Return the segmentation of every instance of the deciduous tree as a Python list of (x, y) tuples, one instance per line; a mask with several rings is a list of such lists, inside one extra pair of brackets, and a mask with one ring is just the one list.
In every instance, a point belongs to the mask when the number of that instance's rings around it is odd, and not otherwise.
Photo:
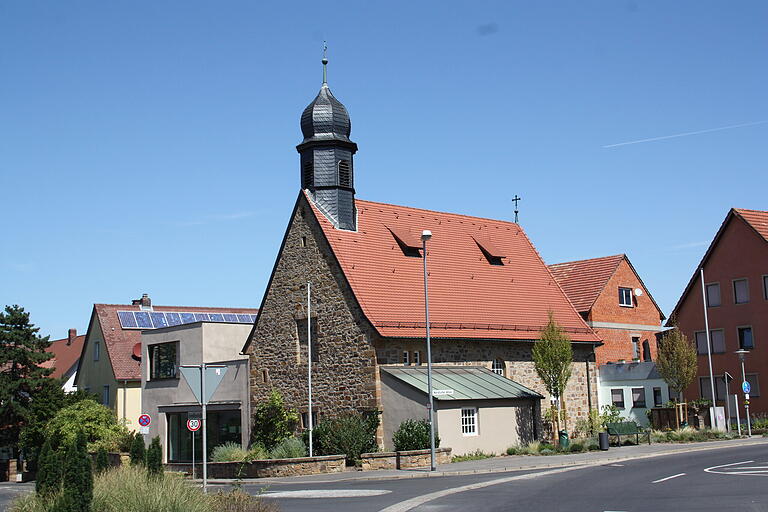
[(535, 370), (543, 382), (546, 389), (556, 400), (557, 407), (556, 418), (553, 427), (557, 429), (559, 423), (561, 400), (572, 371), (573, 354), (570, 340), (555, 320), (552, 312), (550, 312), (547, 326), (542, 330), (539, 340), (533, 345), (532, 354)]

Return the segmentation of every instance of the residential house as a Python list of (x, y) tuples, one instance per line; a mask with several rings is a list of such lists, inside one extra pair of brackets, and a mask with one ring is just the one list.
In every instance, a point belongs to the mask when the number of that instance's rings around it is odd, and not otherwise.
[[(193, 435), (187, 428), (187, 419), (201, 418), (201, 407), (197, 398), (200, 394), (200, 380), (189, 382), (181, 375), (180, 366), (206, 364), (212, 366), (206, 386), (209, 397), (207, 408), (207, 445), (209, 454), (218, 445), (231, 442), (248, 446), (250, 418), (248, 394), (248, 356), (242, 355), (240, 351), (251, 329), (251, 323), (201, 321), (143, 331), (141, 337), (141, 368), (142, 410), (151, 417), (147, 439), (158, 436), (166, 449), (163, 455), (165, 462), (188, 462), (192, 461)], [(202, 432), (197, 432), (194, 446), (196, 460), (202, 460)], [(199, 371), (193, 371), (195, 377), (199, 380)], [(220, 376), (220, 382), (214, 381)]]
[(55, 379), (61, 379), (63, 390), (68, 393), (76, 391), (75, 378), (80, 357), (85, 338), (85, 335), (77, 335), (77, 330), (73, 328), (69, 329), (67, 338), (60, 339), (51, 341), (49, 348), (45, 351), (52, 353), (54, 357), (44, 362), (40, 366), (53, 369), (52, 373), (48, 376)]
[(133, 300), (131, 304), (94, 304), (82, 351), (75, 381), (77, 388), (97, 394), (103, 404), (113, 409), (119, 419), (132, 429), (138, 429), (138, 418), (143, 412), (141, 398), (141, 335), (142, 331), (203, 321), (253, 323), (257, 310), (245, 308), (212, 308), (168, 306), (153, 306), (150, 298), (145, 293), (141, 299)]
[(625, 417), (647, 425), (646, 409), (669, 400), (669, 389), (658, 374), (653, 363), (657, 353), (657, 335), (662, 329), (661, 322), (666, 318), (629, 259), (625, 254), (553, 264), (549, 268), (577, 311), (603, 342), (595, 351), (599, 380), (599, 406), (612, 404), (619, 408)]
[[(243, 351), (251, 356), (251, 406), (265, 399), (272, 388), (281, 391), (287, 404), (300, 410), (306, 428), (308, 408), (307, 370), (311, 345), (313, 381), (313, 411), (321, 418), (352, 410), (382, 410), (382, 425), (377, 436), (380, 446), (391, 448), (390, 434), (404, 417), (401, 407), (422, 402), (422, 407), (411, 407), (412, 418), (427, 418), (425, 389), (418, 382), (426, 360), (424, 278), (424, 256), (428, 258), (429, 303), (432, 355), (437, 374), (455, 394), (448, 413), (440, 411), (446, 399), (438, 400), (437, 428), (442, 439), (462, 438), (457, 454), (482, 449), (497, 451), (532, 438), (540, 429), (541, 397), (550, 400), (533, 367), (531, 349), (547, 322), (550, 310), (573, 342), (574, 362), (564, 401), (571, 418), (584, 417), (597, 398), (593, 350), (601, 341), (574, 309), (519, 224), (355, 199), (353, 156), (358, 146), (350, 140), (350, 120), (346, 110), (324, 82), (318, 95), (300, 117), (304, 140), (299, 144), (301, 187), (250, 338)], [(486, 396), (481, 393), (458, 397), (458, 387), (483, 388), (487, 371), (467, 371), (456, 384), (450, 383), (447, 369), (458, 367), (485, 368), (514, 383)], [(423, 254), (421, 231), (430, 230), (432, 235)], [(311, 309), (307, 303), (307, 285), (311, 285)], [(508, 408), (502, 415), (493, 410), (497, 407)]]
[[(686, 398), (701, 397), (711, 399), (712, 395), (708, 362), (702, 287), (700, 271), (703, 268), (713, 370), (716, 380), (716, 405), (726, 406), (726, 386), (722, 377), (727, 371), (735, 380), (728, 390), (730, 394), (741, 393), (742, 372), (739, 357), (735, 352), (741, 349), (748, 351), (744, 365), (747, 380), (751, 385), (750, 412), (763, 414), (768, 412), (768, 396), (762, 394), (761, 385), (768, 377), (768, 344), (762, 342), (768, 334), (768, 212), (734, 208), (729, 211), (689, 281), (671, 315), (670, 326), (677, 325), (688, 338), (695, 341), (698, 353), (698, 378), (685, 393)], [(743, 405), (743, 393), (738, 401)]]

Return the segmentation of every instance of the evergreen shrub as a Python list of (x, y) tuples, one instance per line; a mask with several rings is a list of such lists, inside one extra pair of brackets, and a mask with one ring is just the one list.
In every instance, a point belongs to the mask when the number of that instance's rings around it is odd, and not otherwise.
[[(428, 420), (424, 419), (418, 420), (408, 419), (403, 421), (393, 435), (393, 443), (396, 451), (402, 451), (430, 449), (430, 425)], [(439, 447), (440, 443), (440, 439), (436, 431), (435, 433), (435, 448)]]

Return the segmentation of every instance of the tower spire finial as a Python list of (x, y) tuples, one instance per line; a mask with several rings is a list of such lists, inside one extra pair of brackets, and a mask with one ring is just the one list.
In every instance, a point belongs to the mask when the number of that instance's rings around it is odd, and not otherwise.
[(328, 62), (327, 55), (327, 44), (325, 40), (323, 43), (323, 57), (322, 61), (323, 67), (323, 84), (327, 84), (327, 66)]

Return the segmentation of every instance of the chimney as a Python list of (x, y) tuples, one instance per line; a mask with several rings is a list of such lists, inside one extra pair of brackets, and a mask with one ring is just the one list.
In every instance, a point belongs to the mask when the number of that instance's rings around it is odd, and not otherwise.
[(71, 345), (74, 340), (77, 336), (77, 329), (75, 328), (70, 328), (68, 331), (68, 338), (67, 345)]
[(132, 301), (132, 305), (137, 305), (141, 307), (142, 309), (147, 308), (151, 308), (151, 300), (147, 293), (141, 295), (143, 296), (139, 299), (133, 299)]

